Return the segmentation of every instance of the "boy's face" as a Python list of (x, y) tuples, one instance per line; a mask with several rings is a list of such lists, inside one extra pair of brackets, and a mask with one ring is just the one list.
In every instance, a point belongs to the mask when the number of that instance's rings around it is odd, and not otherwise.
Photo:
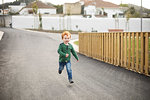
[(67, 42), (68, 44), (70, 40), (70, 36), (65, 35), (63, 38), (63, 42), (67, 44)]

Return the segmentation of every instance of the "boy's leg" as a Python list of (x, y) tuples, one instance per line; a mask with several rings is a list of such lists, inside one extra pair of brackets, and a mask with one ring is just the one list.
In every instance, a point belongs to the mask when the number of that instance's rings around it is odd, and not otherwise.
[(71, 62), (69, 60), (66, 64), (66, 67), (68, 75), (68, 79), (70, 83), (74, 83), (72, 80), (72, 75)]
[(66, 65), (62, 62), (59, 62), (59, 68), (58, 73), (61, 74), (63, 69), (64, 69), (64, 65)]

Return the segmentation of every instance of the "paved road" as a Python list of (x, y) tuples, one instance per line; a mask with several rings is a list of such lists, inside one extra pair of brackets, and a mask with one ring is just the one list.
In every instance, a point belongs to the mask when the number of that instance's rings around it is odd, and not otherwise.
[[(67, 74), (64, 70), (61, 76), (57, 73), (58, 65), (58, 57), (57, 50), (58, 46), (61, 41), (60, 34), (50, 34), (37, 32), (33, 32), (14, 29), (4, 28), (0, 28), (0, 30), (4, 31), (5, 33), (3, 38), (0, 42), (0, 100), (150, 100), (150, 77), (143, 76), (133, 72), (131, 72), (122, 68), (107, 64), (87, 57), (79, 54), (79, 60), (78, 64), (72, 56), (72, 65), (74, 84), (70, 85), (67, 79)], [(74, 35), (74, 38), (77, 38), (79, 36)]]

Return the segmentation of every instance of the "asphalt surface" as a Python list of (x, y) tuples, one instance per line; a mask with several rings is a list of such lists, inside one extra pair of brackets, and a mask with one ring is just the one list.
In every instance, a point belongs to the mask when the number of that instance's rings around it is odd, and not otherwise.
[[(0, 42), (0, 100), (150, 100), (150, 77), (149, 77), (132, 72), (125, 69), (108, 64), (92, 59), (82, 55), (78, 54), (79, 58), (79, 63), (72, 57), (71, 61), (72, 63), (73, 76), (74, 84), (69, 84), (67, 77), (66, 68), (60, 76), (57, 72), (58, 68), (58, 58), (57, 49), (59, 45), (62, 41), (61, 40), (60, 34), (45, 33), (37, 32), (33, 32), (21, 30), (6, 28), (0, 28), (0, 30), (5, 32), (4, 36)], [(72, 35), (73, 40), (79, 37), (76, 35)]]

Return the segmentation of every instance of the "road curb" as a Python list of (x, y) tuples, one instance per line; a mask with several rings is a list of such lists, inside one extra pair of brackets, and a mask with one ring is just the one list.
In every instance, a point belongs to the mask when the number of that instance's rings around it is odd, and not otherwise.
[(0, 40), (1, 40), (4, 34), (4, 32), (0, 31)]

